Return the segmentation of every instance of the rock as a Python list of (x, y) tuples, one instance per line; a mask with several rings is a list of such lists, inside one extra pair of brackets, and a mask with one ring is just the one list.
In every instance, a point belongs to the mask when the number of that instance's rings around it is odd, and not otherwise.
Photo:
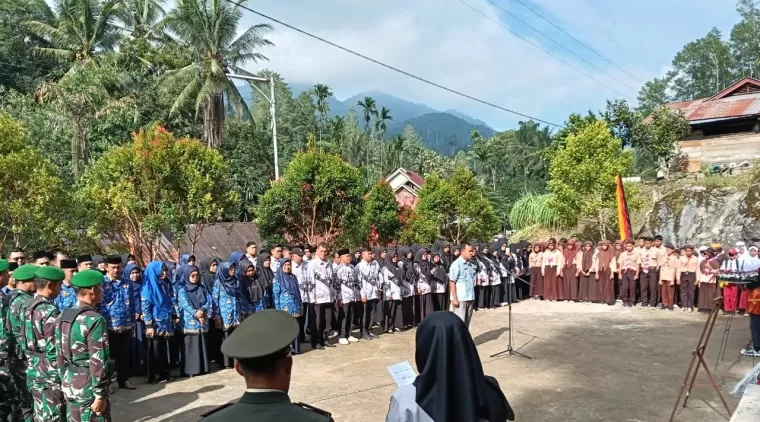
[(695, 185), (680, 188), (662, 197), (655, 205), (649, 217), (646, 231), (662, 235), (667, 241), (671, 241), (679, 245), (687, 244), (704, 245), (715, 242), (731, 245), (740, 240), (751, 242), (760, 242), (760, 187), (752, 186), (747, 192), (734, 187), (708, 187)]

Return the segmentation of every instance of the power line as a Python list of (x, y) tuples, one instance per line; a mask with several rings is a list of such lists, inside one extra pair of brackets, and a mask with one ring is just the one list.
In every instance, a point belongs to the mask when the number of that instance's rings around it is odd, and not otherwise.
[(643, 83), (643, 81), (620, 66), (616, 64), (606, 57), (601, 53), (589, 45), (588, 45), (582, 41), (563, 29), (558, 25), (551, 21), (540, 13), (521, 0), (514, 0), (535, 14), (540, 18), (548, 23), (592, 52), (601, 58), (619, 69), (624, 72), (632, 78), (641, 83)]
[(238, 6), (255, 14), (312, 38), (356, 56), (391, 70), (443, 90), (480, 103), (515, 115), (560, 128), (563, 126), (506, 108), (447, 87), (387, 64), (315, 35), (288, 24), (277, 19), (257, 11), (249, 7), (231, 0), (224, 0), (229, 3)]
[(545, 33), (541, 31), (507, 10), (492, 0), (487, 0), (487, 1), (526, 26), (533, 30), (579, 59), (622, 84), (635, 92), (638, 90), (631, 86), (624, 81), (611, 74), (574, 52), (564, 45), (550, 37)]
[(626, 98), (630, 99), (632, 98), (623, 93), (601, 81), (595, 78), (591, 75), (576, 67), (544, 48), (539, 44), (533, 42), (505, 25), (499, 21), (494, 19), (462, 0), (458, 0), (464, 5), (471, 9), (485, 18), (500, 26), (517, 37), (528, 43), (567, 66), (571, 68), (595, 82), (609, 89)]

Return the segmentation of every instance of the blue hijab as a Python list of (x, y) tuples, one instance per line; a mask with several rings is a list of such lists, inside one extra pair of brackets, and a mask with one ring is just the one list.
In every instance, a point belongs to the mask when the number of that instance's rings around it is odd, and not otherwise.
[(237, 266), (245, 255), (244, 252), (239, 251), (235, 251), (230, 254), (228, 258), (228, 262), (235, 264)]
[(143, 284), (141, 292), (142, 296), (147, 298), (150, 303), (154, 305), (155, 312), (158, 319), (163, 320), (167, 319), (172, 311), (173, 305), (171, 297), (165, 293), (161, 286), (162, 281), (160, 279), (162, 271), (165, 267), (165, 263), (158, 261), (152, 261), (146, 268), (143, 275)]
[(180, 256), (179, 264), (176, 267), (180, 269), (172, 275), (170, 278), (174, 287), (182, 286), (184, 280), (184, 276), (181, 272), (182, 268), (188, 265), (188, 262), (192, 257), (195, 262), (195, 256), (189, 253), (185, 253)]
[(140, 284), (142, 280), (142, 274), (140, 274), (140, 278), (137, 282), (133, 282), (130, 277), (131, 272), (135, 270), (138, 270), (138, 272), (141, 272), (139, 267), (138, 265), (134, 263), (130, 263), (125, 266), (123, 271), (122, 274), (122, 280), (125, 282), (129, 282), (133, 284)]
[[(300, 292), (298, 284), (298, 279), (292, 272), (286, 273), (283, 270), (284, 264), (292, 261), (287, 258), (283, 258), (279, 260), (279, 268), (275, 276), (275, 281), (279, 283), (282, 289), (286, 290), (291, 295), (300, 299)], [(291, 265), (291, 271), (292, 271), (292, 263)]]
[[(220, 282), (226, 293), (233, 296), (238, 296), (240, 292), (240, 282), (236, 276), (229, 276), (229, 270), (233, 264), (227, 261), (221, 263), (218, 267), (216, 274), (216, 280)], [(236, 269), (238, 266), (238, 264), (234, 264)]]
[[(181, 269), (182, 273), (184, 288), (193, 307), (197, 310), (202, 308), (202, 306), (206, 304), (207, 299), (205, 286), (201, 282), (199, 268), (193, 265), (184, 265)], [(198, 281), (194, 284), (190, 282), (190, 275), (194, 272), (198, 272)]]

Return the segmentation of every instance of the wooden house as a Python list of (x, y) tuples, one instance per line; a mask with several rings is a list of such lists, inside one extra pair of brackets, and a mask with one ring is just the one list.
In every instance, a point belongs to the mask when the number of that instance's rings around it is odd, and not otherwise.
[(405, 207), (413, 209), (416, 205), (418, 200), (418, 193), (424, 184), (424, 179), (418, 174), (403, 168), (399, 168), (388, 176), (386, 177), (386, 181), (392, 188), (397, 201), (400, 207)]

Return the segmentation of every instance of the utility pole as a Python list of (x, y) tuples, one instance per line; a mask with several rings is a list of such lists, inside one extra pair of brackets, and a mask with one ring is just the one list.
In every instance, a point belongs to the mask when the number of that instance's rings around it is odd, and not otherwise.
[[(278, 149), (276, 123), (276, 108), (275, 85), (273, 76), (266, 78), (232, 74), (225, 74), (230, 78), (234, 78), (248, 81), (250, 85), (260, 93), (263, 97), (269, 101), (270, 105), (270, 110), (273, 140), (274, 156), (275, 180), (279, 180), (279, 172)], [(252, 82), (267, 82), (270, 86), (270, 95), (268, 96)]]

